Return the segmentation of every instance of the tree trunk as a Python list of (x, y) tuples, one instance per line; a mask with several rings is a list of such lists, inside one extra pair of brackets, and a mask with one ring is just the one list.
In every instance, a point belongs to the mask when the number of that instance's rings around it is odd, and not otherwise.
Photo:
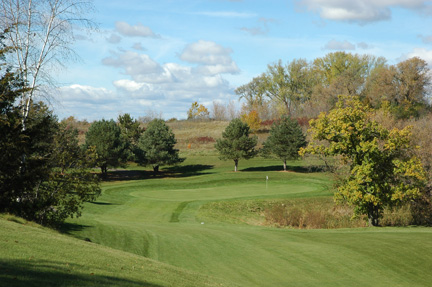
[(286, 171), (286, 160), (284, 160), (283, 163), (284, 171)]
[(153, 170), (154, 174), (157, 174), (159, 171), (159, 165), (155, 166), (153, 166)]
[(378, 226), (379, 224), (379, 216), (380, 216), (378, 207), (373, 205), (370, 208), (369, 206), (368, 215), (368, 225), (371, 226)]
[(237, 172), (238, 168), (238, 160), (234, 160), (235, 164), (235, 172)]

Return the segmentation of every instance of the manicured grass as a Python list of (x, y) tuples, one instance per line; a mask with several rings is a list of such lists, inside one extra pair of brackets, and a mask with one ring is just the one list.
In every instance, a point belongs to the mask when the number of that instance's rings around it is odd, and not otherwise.
[[(240, 161), (240, 172), (233, 173), (233, 162), (222, 162), (210, 154), (205, 156), (188, 156), (182, 167), (165, 169), (161, 175), (155, 177), (137, 167), (131, 167), (129, 173), (137, 175), (133, 181), (120, 181), (121, 177), (112, 176), (115, 180), (105, 183), (102, 194), (97, 203), (88, 203), (82, 217), (75, 220), (70, 220), (64, 231), (81, 239), (90, 238), (92, 242), (133, 253), (208, 276), (214, 276), (242, 286), (429, 286), (432, 281), (432, 230), (428, 228), (376, 228), (321, 230), (297, 230), (258, 226), (222, 219), (200, 216), (201, 207), (215, 202), (313, 198), (320, 197), (330, 197), (332, 193), (329, 176), (323, 173), (308, 173), (302, 162), (292, 162), (291, 172), (280, 172), (281, 165), (278, 161), (259, 159)], [(269, 179), (266, 187), (266, 175)]]
[(4, 215), (0, 220), (0, 286), (21, 286), (25, 287), (32, 286), (232, 286), (221, 280), (171, 266), (134, 254), (114, 249), (62, 235), (57, 232), (9, 216), (7, 221)]

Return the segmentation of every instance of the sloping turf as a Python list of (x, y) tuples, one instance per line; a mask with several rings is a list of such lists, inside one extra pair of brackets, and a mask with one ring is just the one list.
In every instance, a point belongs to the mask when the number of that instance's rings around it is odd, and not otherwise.
[[(142, 180), (114, 182), (105, 185), (103, 195), (97, 204), (88, 204), (82, 219), (71, 221), (76, 229), (68, 231), (79, 238), (90, 238), (93, 242), (130, 252), (206, 275), (218, 277), (243, 286), (430, 286), (432, 279), (432, 230), (427, 228), (375, 228), (344, 230), (295, 230), (235, 224), (213, 221), (203, 222), (198, 213), (200, 206), (211, 201), (251, 199), (265, 199), (331, 196), (329, 179), (325, 174), (307, 173), (301, 167), (292, 167), (296, 172), (283, 172), (275, 171), (279, 162), (259, 159), (240, 162), (241, 173), (232, 172), (232, 162), (222, 163), (213, 156), (189, 158), (184, 164), (192, 170), (198, 165), (206, 168), (198, 168), (193, 172), (154, 178), (144, 176)], [(267, 187), (264, 179), (269, 176)]]
[[(28, 232), (25, 226), (7, 222), (0, 224), (1, 275), (13, 284), (16, 276), (21, 284), (36, 282), (35, 286), (45, 286), (50, 275), (66, 282), (63, 286), (141, 286), (206, 286), (206, 284), (252, 286), (432, 286), (432, 228), (379, 228), (324, 230), (298, 230), (236, 224), (201, 218), (199, 210), (202, 205), (214, 201), (317, 197), (331, 195), (329, 177), (321, 173), (307, 173), (305, 168), (291, 165), (292, 172), (278, 172), (279, 162), (259, 159), (239, 162), (242, 172), (233, 173), (231, 162), (224, 163), (211, 156), (199, 157), (188, 157), (182, 167), (172, 169), (162, 177), (152, 178), (148, 172), (138, 170), (123, 173), (118, 179), (127, 178), (134, 180), (108, 182), (104, 184), (103, 194), (96, 203), (88, 203), (81, 218), (69, 221), (64, 228), (65, 232), (81, 239), (90, 239), (92, 243), (61, 236), (54, 232), (35, 228)], [(74, 268), (69, 276), (69, 265)], [(266, 175), (269, 179), (266, 186)]]
[(44, 228), (13, 222), (0, 218), (0, 286), (10, 287), (15, 286), (142, 286), (232, 286), (220, 280), (164, 264), (144, 257), (58, 234), (57, 232)]

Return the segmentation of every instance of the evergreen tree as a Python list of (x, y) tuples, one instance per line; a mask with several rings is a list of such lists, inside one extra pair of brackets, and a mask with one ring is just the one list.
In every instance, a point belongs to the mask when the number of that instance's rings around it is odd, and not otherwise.
[(135, 160), (135, 153), (140, 136), (144, 132), (144, 128), (140, 127), (140, 122), (130, 116), (130, 114), (126, 113), (118, 116), (117, 123), (120, 128), (122, 137), (126, 140), (127, 146), (128, 160), (133, 161)]
[(257, 136), (249, 137), (250, 129), (248, 124), (244, 123), (239, 119), (233, 119), (222, 134), (222, 139), (218, 139), (214, 147), (219, 151), (220, 156), (218, 157), (222, 160), (233, 160), (235, 164), (235, 172), (238, 168), (238, 161), (241, 159), (249, 159), (253, 157), (257, 154), (255, 147), (257, 143)]
[(306, 138), (302, 131), (300, 126), (297, 121), (293, 120), (288, 117), (284, 117), (279, 121), (274, 123), (271, 128), (269, 137), (267, 139), (264, 143), (263, 154), (266, 156), (273, 154), (274, 155), (283, 161), (283, 166), (285, 172), (286, 170), (286, 164), (287, 160), (293, 160), (299, 158), (298, 152), (300, 148), (306, 146)]
[(108, 168), (122, 166), (127, 162), (127, 142), (121, 134), (121, 128), (112, 120), (107, 121), (103, 119), (102, 120), (93, 122), (86, 134), (85, 146), (88, 148), (94, 147), (97, 155), (97, 161), (96, 165), (101, 168), (103, 174), (107, 173)]
[(159, 119), (154, 119), (149, 124), (147, 128), (140, 138), (138, 144), (137, 156), (139, 164), (145, 166), (151, 166), (156, 174), (158, 172), (161, 165), (174, 165), (182, 162), (185, 160), (179, 157), (179, 151), (173, 147), (177, 142), (173, 133), (163, 120)]
[[(43, 103), (31, 103), (30, 113), (26, 117), (26, 129), (23, 128), (23, 119), (22, 108), (20, 99), (28, 90), (24, 82), (7, 68), (2, 70), (8, 64), (0, 62), (0, 135), (0, 200), (0, 212), (8, 212), (45, 225), (57, 225), (68, 217), (79, 216), (83, 202), (95, 199), (100, 194), (99, 181), (97, 177), (88, 172), (86, 163), (93, 155), (79, 153), (77, 132), (69, 133), (57, 124), (57, 119)], [(0, 46), (0, 59), (4, 60), (3, 56), (7, 49)], [(2, 37), (0, 34), (0, 45)]]

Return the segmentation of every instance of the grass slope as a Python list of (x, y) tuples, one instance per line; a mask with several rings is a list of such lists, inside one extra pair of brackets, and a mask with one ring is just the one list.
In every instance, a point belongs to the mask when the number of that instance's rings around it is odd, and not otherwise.
[[(291, 170), (296, 172), (279, 172), (280, 162), (260, 159), (239, 162), (242, 172), (232, 173), (233, 163), (220, 161), (214, 156), (209, 155), (204, 157), (189, 156), (183, 167), (166, 169), (163, 176), (153, 178), (146, 172), (135, 168), (133, 181), (112, 181), (104, 185), (103, 194), (97, 202), (87, 205), (82, 218), (70, 221), (65, 231), (79, 238), (89, 238), (94, 242), (143, 256), (205, 275), (218, 277), (243, 286), (429, 286), (432, 281), (432, 230), (427, 228), (377, 228), (330, 230), (303, 230), (281, 229), (243, 224), (232, 224), (227, 221), (200, 217), (200, 207), (210, 202), (267, 199), (314, 198), (320, 196), (331, 196), (330, 181), (325, 174), (309, 173), (297, 163), (292, 163)], [(266, 188), (265, 176), (270, 177)]]
[(0, 217), (0, 286), (119, 286), (228, 286), (220, 280), (181, 269), (133, 254), (65, 236), (51, 230), (34, 225), (29, 225), (20, 219), (12, 218), (16, 223)]

